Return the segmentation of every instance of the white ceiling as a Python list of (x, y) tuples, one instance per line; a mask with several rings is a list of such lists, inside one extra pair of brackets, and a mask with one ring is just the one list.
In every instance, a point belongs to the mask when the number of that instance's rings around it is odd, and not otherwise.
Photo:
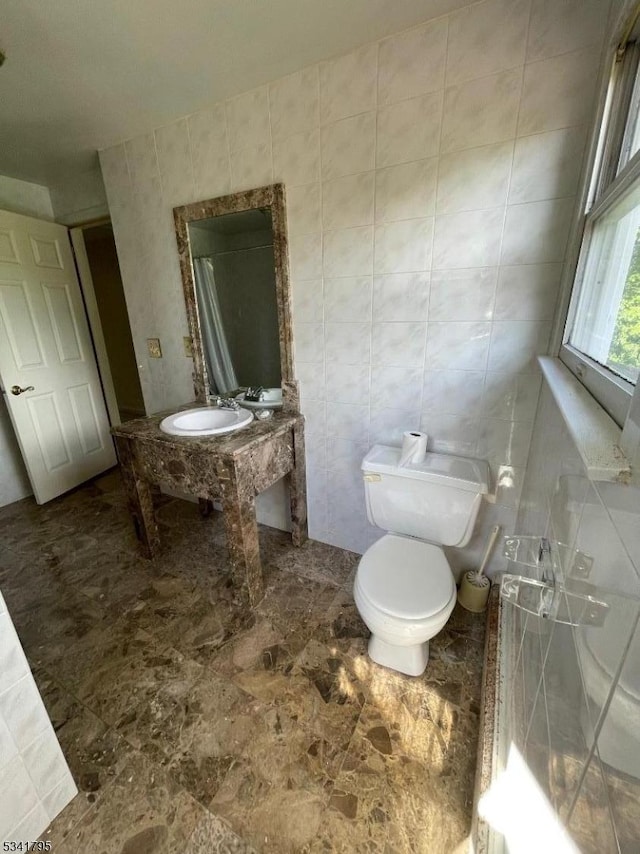
[(471, 0), (3, 0), (0, 21), (0, 48), (8, 57), (0, 72), (0, 174), (42, 183), (55, 183), (64, 175), (92, 168), (96, 150), (159, 126), (216, 101), (247, 90), (328, 57), (468, 4)]

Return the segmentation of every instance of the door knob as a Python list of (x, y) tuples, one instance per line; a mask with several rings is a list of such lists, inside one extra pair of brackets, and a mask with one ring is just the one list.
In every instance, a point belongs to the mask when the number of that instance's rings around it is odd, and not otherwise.
[(10, 390), (13, 395), (17, 396), (25, 392), (36, 390), (33, 386), (29, 386), (22, 388), (18, 385), (13, 385)]

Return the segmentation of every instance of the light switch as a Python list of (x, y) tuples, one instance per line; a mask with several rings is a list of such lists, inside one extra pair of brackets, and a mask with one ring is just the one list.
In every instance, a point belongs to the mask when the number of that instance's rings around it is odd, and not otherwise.
[(184, 336), (183, 339), (185, 356), (192, 358), (193, 356), (193, 345), (192, 340), (190, 336)]
[(162, 354), (160, 340), (159, 338), (148, 338), (147, 341), (148, 353), (151, 358), (162, 358)]

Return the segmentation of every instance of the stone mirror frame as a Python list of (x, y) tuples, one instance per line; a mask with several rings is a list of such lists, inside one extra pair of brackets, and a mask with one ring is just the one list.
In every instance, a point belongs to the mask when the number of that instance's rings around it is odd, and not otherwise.
[(298, 385), (294, 377), (292, 313), (287, 230), (285, 189), (283, 184), (279, 183), (177, 207), (173, 211), (182, 279), (194, 360), (194, 386), (197, 402), (207, 403), (208, 378), (197, 305), (194, 274), (188, 224), (228, 214), (266, 208), (270, 210), (272, 222), (276, 296), (279, 332), (281, 379), (283, 398), (283, 411), (288, 412), (299, 412)]

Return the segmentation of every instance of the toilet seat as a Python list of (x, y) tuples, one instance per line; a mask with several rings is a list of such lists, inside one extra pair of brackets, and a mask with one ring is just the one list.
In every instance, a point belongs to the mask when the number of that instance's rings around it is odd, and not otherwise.
[(442, 549), (435, 545), (419, 540), (388, 533), (370, 547), (361, 559), (356, 576), (356, 585), (361, 596), (376, 610), (399, 620), (423, 621), (436, 616), (450, 608), (455, 589), (453, 575)]

